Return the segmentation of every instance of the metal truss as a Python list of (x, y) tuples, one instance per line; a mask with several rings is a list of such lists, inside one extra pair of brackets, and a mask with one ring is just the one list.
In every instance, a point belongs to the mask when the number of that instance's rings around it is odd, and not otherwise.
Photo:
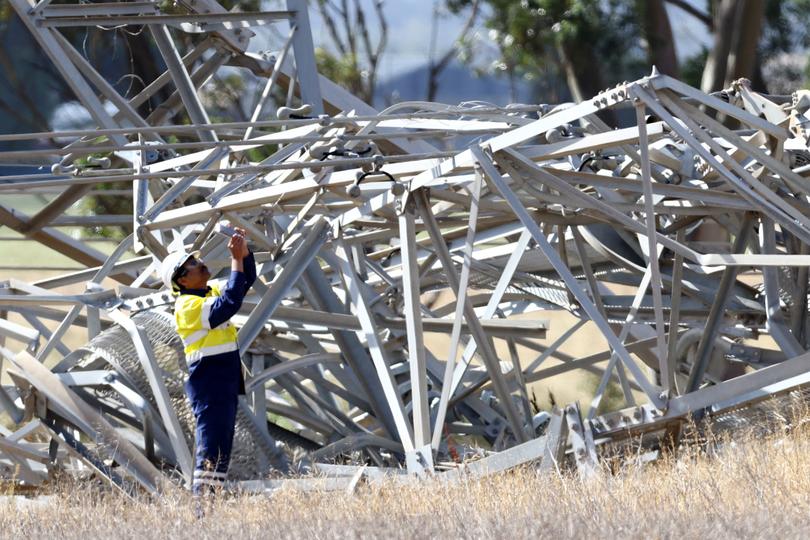
[[(489, 474), (531, 461), (550, 471), (571, 463), (584, 477), (598, 472), (598, 448), (636, 434), (669, 432), (691, 415), (717, 414), (800, 388), (810, 380), (807, 268), (810, 264), (810, 99), (807, 92), (784, 98), (756, 94), (743, 79), (719, 95), (707, 95), (659, 73), (605, 91), (581, 104), (506, 106), (399, 103), (380, 113), (317, 73), (305, 1), (287, 0), (285, 11), (230, 13), (213, 0), (180, 1), (170, 14), (158, 2), (64, 3), (9, 1), (97, 125), (93, 130), (2, 135), (0, 141), (69, 140), (61, 149), (0, 152), (0, 161), (31, 160), (52, 165), (51, 173), (0, 178), (0, 192), (57, 192), (34, 216), (0, 205), (0, 223), (75, 260), (87, 269), (33, 283), (8, 279), (0, 288), (1, 404), (9, 426), (0, 435), (0, 464), (21, 482), (37, 484), (55, 468), (90, 468), (121, 489), (159, 492), (167, 481), (189, 481), (193, 424), (182, 390), (184, 358), (169, 315), (172, 299), (157, 277), (159, 262), (171, 248), (200, 249), (213, 274), (228, 271), (226, 238), (213, 231), (220, 220), (246, 228), (258, 257), (259, 278), (236, 320), (249, 393), (240, 404), (233, 479), (241, 489), (267, 490), (287, 481), (303, 489), (353, 489), (359, 480), (431, 475), (448, 480)], [(168, 70), (133, 98), (119, 94), (59, 31), (63, 26), (146, 25)], [(69, 219), (64, 211), (105, 182), (126, 183), (134, 231), (109, 257), (64, 233), (58, 227), (122, 223), (119, 215)], [(214, 123), (200, 95), (211, 76), (222, 69), (243, 71), (261, 82), (249, 122)], [(600, 381), (589, 402), (540, 412), (529, 398), (532, 386), (567, 372), (595, 373)], [(308, 452), (309, 466), (327, 479), (266, 479), (286, 461), (277, 442)], [(274, 56), (246, 52), (258, 25), (275, 25), (281, 38)], [(560, 351), (595, 330), (607, 346), (576, 358)], [(547, 345), (548, 317), (561, 310), (580, 320)], [(137, 107), (166, 87), (170, 98), (145, 118)], [(74, 351), (63, 342), (68, 329), (87, 331), (88, 344)], [(427, 333), (447, 335), (447, 350), (425, 347)], [(460, 468), (456, 464), (478, 445), (487, 455)], [(604, 400), (611, 383), (622, 390), (621, 404)], [(177, 35), (194, 35), (190, 51), (179, 51)], [(85, 293), (63, 294), (58, 288), (85, 283)], [(251, 161), (251, 149), (268, 157)]]

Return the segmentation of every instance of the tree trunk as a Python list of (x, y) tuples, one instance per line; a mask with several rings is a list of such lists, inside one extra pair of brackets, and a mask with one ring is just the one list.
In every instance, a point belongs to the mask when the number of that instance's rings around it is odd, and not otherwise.
[(728, 61), (728, 66), (725, 81), (725, 87), (729, 86), (734, 80), (741, 78), (753, 79), (756, 69), (758, 44), (762, 31), (765, 9), (765, 0), (746, 0), (739, 3), (737, 22)]
[(735, 21), (738, 7), (747, 0), (715, 0), (713, 8), (713, 16), (715, 32), (713, 46), (708, 55), (701, 82), (701, 90), (707, 93), (721, 90), (725, 81), (727, 70), (727, 63), (733, 40)]
[(656, 66), (659, 72), (677, 78), (679, 73), (675, 45), (669, 18), (663, 0), (637, 0), (637, 6), (642, 16), (642, 30), (647, 43), (649, 61), (652, 65)]
[(708, 56), (701, 83), (701, 89), (706, 93), (721, 90), (735, 80), (742, 77), (751, 79), (755, 73), (757, 57), (757, 49), (762, 30), (765, 8), (765, 0), (716, 0), (714, 7), (714, 22), (715, 34), (714, 45)]

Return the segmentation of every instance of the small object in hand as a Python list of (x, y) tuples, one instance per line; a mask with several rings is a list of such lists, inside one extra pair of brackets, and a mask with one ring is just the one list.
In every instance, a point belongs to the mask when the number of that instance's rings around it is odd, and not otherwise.
[(238, 231), (229, 223), (227, 222), (219, 222), (215, 230), (218, 233), (230, 238)]

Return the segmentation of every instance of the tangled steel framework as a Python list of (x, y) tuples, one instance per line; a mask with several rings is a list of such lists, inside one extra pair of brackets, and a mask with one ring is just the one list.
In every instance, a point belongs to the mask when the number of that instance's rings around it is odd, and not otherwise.
[[(0, 405), (14, 425), (0, 436), (0, 462), (23, 483), (40, 483), (54, 467), (92, 469), (127, 491), (137, 484), (154, 493), (168, 479), (190, 478), (193, 423), (182, 390), (184, 358), (169, 315), (172, 299), (157, 277), (160, 261), (171, 248), (200, 249), (214, 274), (228, 265), (225, 237), (215, 231), (222, 220), (245, 228), (258, 252), (260, 278), (236, 320), (249, 393), (240, 403), (233, 479), (242, 489), (267, 490), (281, 483), (344, 489), (366, 476), (487, 474), (532, 461), (549, 470), (571, 461), (583, 475), (595, 470), (598, 446), (639, 434), (674, 434), (689, 415), (719, 413), (799, 388), (810, 379), (807, 272), (810, 261), (810, 92), (778, 97), (757, 94), (743, 81), (714, 96), (658, 74), (615, 87), (579, 104), (507, 106), (401, 103), (379, 113), (317, 73), (305, 0), (287, 0), (286, 11), (228, 12), (213, 0), (180, 0), (170, 14), (158, 2), (63, 3), (9, 1), (98, 126), (94, 130), (0, 136), (5, 141), (47, 137), (70, 144), (23, 154), (53, 164), (52, 174), (3, 177), (0, 191), (57, 190), (58, 195), (31, 216), (0, 206), (0, 223), (87, 266), (84, 270), (35, 282), (8, 280), (0, 289), (3, 372)], [(61, 26), (145, 25), (168, 69), (134, 97), (121, 96), (60, 33)], [(63, 212), (102, 182), (131, 183), (133, 234), (107, 256), (54, 228), (71, 222)], [(265, 83), (249, 122), (212, 123), (198, 92), (219, 69), (246, 70)], [(600, 379), (586, 410), (575, 404), (543, 413), (530, 401), (530, 385), (576, 369), (596, 373)], [(267, 479), (281, 453), (277, 439), (307, 451), (309, 464), (324, 476), (305, 479)], [(274, 24), (287, 33), (275, 56), (246, 53), (253, 25)], [(574, 358), (559, 350), (567, 341), (581, 339), (586, 327), (598, 329), (609, 349)], [(460, 467), (448, 461), (459, 451), (449, 438), (490, 446), (486, 457)], [(563, 310), (579, 320), (551, 343), (545, 343), (548, 313)], [(72, 351), (62, 340), (69, 327), (86, 328), (89, 344)], [(144, 119), (136, 107), (172, 86), (168, 99)], [(182, 57), (169, 30), (196, 35), (192, 49)], [(426, 349), (425, 332), (449, 335), (447, 351)], [(615, 378), (623, 399), (617, 407), (602, 399)], [(60, 294), (53, 289), (84, 283), (84, 294)], [(93, 215), (80, 224), (102, 226), (115, 218)], [(249, 149), (272, 150), (268, 158), (253, 163)], [(438, 291), (451, 300), (440, 306), (428, 300)], [(19, 152), (0, 152), (0, 160), (19, 159)]]

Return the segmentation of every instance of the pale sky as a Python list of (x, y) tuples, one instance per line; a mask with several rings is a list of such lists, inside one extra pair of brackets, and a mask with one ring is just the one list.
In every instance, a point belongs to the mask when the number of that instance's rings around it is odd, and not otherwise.
[[(432, 26), (432, 14), (436, 0), (412, 0), (400, 1), (386, 0), (385, 11), (389, 26), (389, 42), (381, 62), (379, 77), (381, 81), (409, 71), (425, 63), (428, 59)], [(676, 7), (667, 5), (675, 37), (677, 53), (680, 59), (691, 56), (700, 51), (702, 46), (710, 46), (711, 36), (703, 23)], [(439, 55), (452, 46), (465, 20), (464, 16), (452, 16), (444, 13), (437, 34), (437, 51)], [(316, 45), (331, 48), (331, 41), (324, 30), (316, 9), (311, 7), (310, 15), (314, 38)], [(367, 20), (371, 23), (377, 21), (373, 14), (372, 3), (368, 0), (360, 0), (367, 9)], [(485, 29), (480, 34), (483, 49), (488, 41)], [(377, 28), (372, 24), (371, 29), (376, 39)], [(700, 0), (691, 0), (695, 5), (702, 6)], [(478, 28), (482, 28), (480, 14)]]

